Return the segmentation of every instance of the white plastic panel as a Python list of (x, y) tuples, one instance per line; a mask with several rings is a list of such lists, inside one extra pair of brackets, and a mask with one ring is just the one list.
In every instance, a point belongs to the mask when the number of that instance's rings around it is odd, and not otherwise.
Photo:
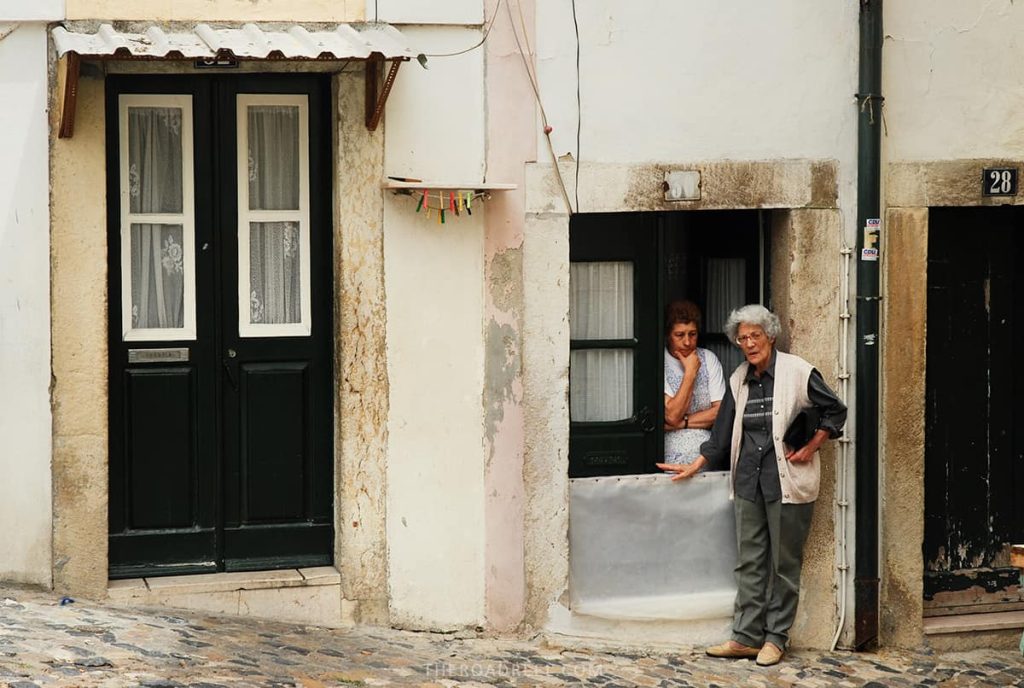
[(736, 562), (735, 523), (732, 503), (728, 497), (728, 472), (702, 473), (687, 481), (673, 483), (669, 476), (663, 474), (575, 479), (570, 481), (570, 599), (573, 612), (613, 619), (652, 619), (696, 620), (731, 616), (736, 589), (732, 572)]

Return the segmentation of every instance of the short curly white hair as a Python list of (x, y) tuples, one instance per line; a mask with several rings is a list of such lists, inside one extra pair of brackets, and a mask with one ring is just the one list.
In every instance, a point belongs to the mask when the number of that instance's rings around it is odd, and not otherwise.
[(725, 331), (730, 341), (735, 343), (738, 333), (738, 329), (741, 324), (754, 325), (761, 327), (769, 339), (774, 340), (781, 334), (781, 322), (775, 314), (760, 304), (749, 304), (736, 309), (731, 312), (725, 325)]

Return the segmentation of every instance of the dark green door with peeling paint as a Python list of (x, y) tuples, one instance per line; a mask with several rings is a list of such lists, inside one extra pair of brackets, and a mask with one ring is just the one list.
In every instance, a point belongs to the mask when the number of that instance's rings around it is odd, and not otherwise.
[(1024, 272), (1024, 209), (1013, 207), (987, 208), (932, 208), (929, 213), (926, 372), (924, 585), (925, 615), (929, 616), (1024, 609), (1017, 570), (1009, 567), (1009, 547), (1024, 541), (1024, 377)]
[(721, 361), (727, 376), (743, 358), (722, 332), (731, 309), (768, 298), (766, 214), (756, 211), (725, 211), (577, 214), (570, 220), (570, 423), (569, 476), (575, 478), (656, 472), (655, 463), (663, 461), (664, 391), (664, 309), (674, 299), (689, 299), (699, 304), (704, 314), (699, 346), (712, 350)]
[(109, 566), (111, 578), (187, 573), (266, 569), (331, 564), (333, 548), (332, 469), (332, 356), (329, 81), (321, 76), (191, 76), (112, 76), (107, 79), (109, 310)]

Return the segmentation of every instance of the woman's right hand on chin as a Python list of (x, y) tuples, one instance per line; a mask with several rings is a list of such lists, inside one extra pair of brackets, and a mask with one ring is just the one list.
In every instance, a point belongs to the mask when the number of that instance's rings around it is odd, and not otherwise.
[(680, 362), (685, 372), (691, 375), (695, 374), (701, 368), (701, 361), (699, 356), (695, 350), (690, 355), (685, 356), (678, 352), (675, 352), (675, 356)]

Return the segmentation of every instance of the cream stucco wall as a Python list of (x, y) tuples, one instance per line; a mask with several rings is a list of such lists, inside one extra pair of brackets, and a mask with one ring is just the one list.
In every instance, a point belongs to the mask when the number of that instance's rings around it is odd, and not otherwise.
[[(387, 529), (391, 622), (402, 627), (443, 629), (484, 623), (484, 469), (482, 392), (484, 364), (483, 337), (483, 225), (487, 203), (476, 202), (472, 216), (448, 216), (444, 225), (415, 211), (417, 198), (387, 193), (384, 205), (384, 259), (387, 302), (387, 350), (389, 395)], [(454, 183), (483, 180), (483, 58), (479, 50), (456, 59), (433, 59), (425, 71), (414, 63), (403, 68), (387, 106), (385, 174)], [(464, 28), (407, 27), (404, 32), (415, 49), (430, 53), (452, 52), (479, 41), (479, 31)]]
[(56, 589), (100, 598), (106, 594), (107, 580), (108, 415), (107, 308), (107, 234), (105, 193), (104, 86), (102, 79), (85, 77), (79, 83), (75, 135), (72, 139), (57, 139), (56, 113), (60, 108), (51, 108), (51, 198), (52, 361), (53, 457), (53, 582)]
[[(50, 383), (49, 176), (47, 117), (47, 40), (45, 23), (0, 24), (0, 85), (6, 104), (0, 111), (0, 212), (0, 356), (0, 473), (0, 523), (8, 524), (0, 532), (0, 579), (48, 586), (51, 581), (51, 419), (48, 388)], [(0, 4), (0, 21), (21, 14), (11, 3)]]
[(364, 20), (365, 0), (151, 0), (141, 2), (124, 2), (117, 0), (66, 0), (66, 17), (70, 20), (89, 19), (171, 21), (240, 21), (251, 22), (268, 21), (291, 22), (350, 22)]
[(384, 624), (388, 621), (388, 567), (386, 535), (386, 478), (388, 391), (386, 361), (386, 312), (384, 282), (383, 203), (378, 186), (383, 175), (384, 137), (382, 129), (370, 134), (364, 125), (364, 81), (361, 69), (335, 76), (333, 82), (336, 135), (336, 160), (334, 165), (335, 337), (336, 428), (336, 537), (335, 564), (341, 573), (342, 596), (352, 607), (352, 617), (356, 622)]

